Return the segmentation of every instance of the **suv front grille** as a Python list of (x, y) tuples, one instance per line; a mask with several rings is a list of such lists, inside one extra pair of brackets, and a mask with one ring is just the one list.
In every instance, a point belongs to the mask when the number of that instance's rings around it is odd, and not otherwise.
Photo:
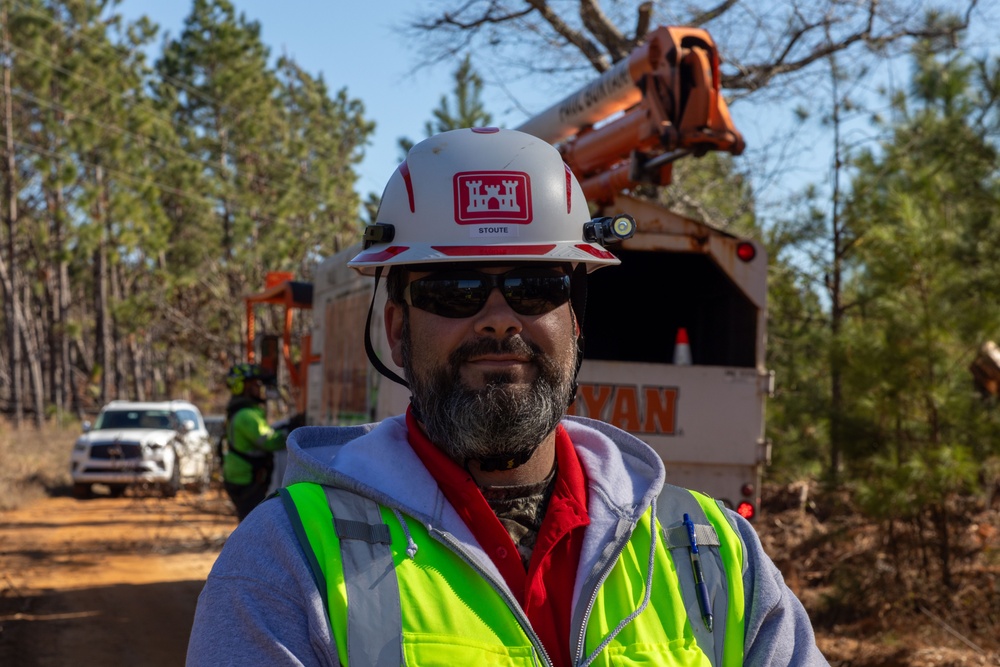
[(142, 459), (142, 454), (140, 443), (130, 442), (100, 442), (94, 443), (91, 447), (91, 458), (96, 459)]

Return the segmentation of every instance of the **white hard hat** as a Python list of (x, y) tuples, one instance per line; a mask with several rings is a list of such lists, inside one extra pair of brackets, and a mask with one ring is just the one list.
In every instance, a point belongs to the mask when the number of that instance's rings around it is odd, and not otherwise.
[(364, 249), (347, 264), (365, 275), (374, 275), (377, 267), (446, 262), (514, 262), (535, 261), (583, 264), (588, 272), (604, 266), (619, 264), (619, 260), (592, 236), (585, 239), (585, 228), (592, 219), (581, 187), (556, 148), (534, 136), (519, 131), (494, 128), (477, 128), (446, 131), (416, 144), (391, 177), (383, 193), (375, 224), (366, 227)]

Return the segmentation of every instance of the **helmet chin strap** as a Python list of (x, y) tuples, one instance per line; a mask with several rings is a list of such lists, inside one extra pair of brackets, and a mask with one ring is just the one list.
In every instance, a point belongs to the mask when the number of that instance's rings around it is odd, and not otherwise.
[(567, 408), (575, 402), (579, 390), (578, 377), (579, 372), (583, 359), (584, 339), (582, 333), (576, 338), (577, 355), (571, 389), (567, 403)]
[(366, 353), (370, 362), (382, 375), (395, 382), (409, 389), (410, 388), (408, 382), (386, 366), (378, 357), (371, 342), (371, 326), (373, 311), (376, 299), (380, 277), (384, 268), (380, 266), (375, 268), (375, 283), (366, 323), (365, 330), (365, 345)]
[(578, 391), (578, 374), (583, 361), (584, 353), (584, 336), (583, 329), (587, 298), (587, 269), (585, 264), (577, 264), (573, 269), (571, 280), (571, 306), (580, 332), (575, 341), (577, 349), (575, 368), (572, 380), (572, 385), (567, 408), (575, 402)]

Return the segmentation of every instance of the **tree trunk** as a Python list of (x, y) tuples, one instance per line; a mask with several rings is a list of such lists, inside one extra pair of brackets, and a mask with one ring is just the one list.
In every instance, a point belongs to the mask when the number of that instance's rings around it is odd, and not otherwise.
[(97, 166), (95, 176), (98, 193), (95, 215), (95, 224), (100, 225), (100, 237), (94, 255), (95, 315), (95, 364), (100, 374), (100, 401), (104, 403), (111, 399), (113, 392), (113, 383), (111, 323), (109, 287), (107, 220), (108, 214), (105, 196), (103, 170), (101, 166)]
[(951, 566), (951, 553), (948, 511), (944, 500), (939, 504), (932, 505), (931, 510), (935, 528), (938, 538), (937, 542), (938, 552), (941, 568), (942, 585), (950, 589), (952, 585)]
[[(112, 312), (111, 325), (112, 346), (114, 359), (114, 377), (115, 397), (122, 398), (130, 398), (128, 388), (126, 363), (127, 365), (125, 342), (121, 334), (121, 326)], [(120, 263), (109, 270), (112, 303), (121, 304), (125, 298), (123, 283), (121, 276)]]
[(23, 422), (22, 381), (22, 351), (18, 326), (20, 311), (17, 289), (17, 262), (15, 233), (17, 226), (18, 210), (17, 206), (16, 167), (13, 132), (13, 110), (11, 90), (11, 78), (12, 60), (10, 51), (7, 8), (6, 3), (0, 10), (0, 20), (3, 26), (3, 68), (4, 111), (6, 160), (4, 164), (6, 175), (4, 186), (4, 194), (7, 200), (7, 209), (5, 219), (7, 231), (7, 254), (9, 259), (0, 270), (4, 291), (5, 317), (9, 364), (9, 399), (15, 428), (19, 428)]
[[(44, 426), (45, 418), (45, 397), (44, 377), (42, 369), (41, 341), (45, 339), (43, 331), (44, 325), (38, 312), (39, 317), (35, 318), (30, 317), (32, 299), (29, 286), (25, 285), (24, 290), (24, 295), (21, 301), (24, 309), (22, 333), (24, 338), (23, 342), (26, 355), (25, 359), (32, 391), (32, 395), (34, 406), (34, 420), (36, 428), (40, 429)], [(33, 321), (36, 326), (30, 326)]]
[[(28, 302), (19, 298), (14, 282), (14, 272), (0, 254), (0, 283), (2, 283), (4, 295), (14, 296), (5, 300), (10, 302), (10, 330), (14, 332), (18, 350), (26, 349), (29, 353), (27, 360), (30, 380), (32, 384), (35, 407), (35, 426), (42, 427), (44, 420), (44, 401), (41, 362), (23, 305)], [(23, 423), (23, 401), (20, 385), (14, 391), (18, 398), (17, 407), (20, 412), (15, 412), (14, 426), (18, 429)], [(12, 368), (10, 374), (13, 382), (14, 377), (21, 383), (23, 376), (23, 362), (19, 359), (22, 355), (18, 353), (18, 369)]]
[[(66, 292), (68, 285), (68, 264), (62, 257), (61, 250), (65, 241), (65, 231), (62, 223), (63, 205), (63, 190), (60, 185), (46, 192), (47, 203), (50, 213), (50, 232), (51, 242), (47, 253), (48, 261), (47, 275), (45, 276), (46, 312), (48, 316), (48, 325), (45, 344), (48, 354), (47, 366), (48, 386), (48, 401), (54, 408), (58, 417), (69, 408), (68, 381), (68, 348), (65, 330), (69, 300)], [(59, 165), (58, 161), (53, 167), (53, 175), (58, 172)]]
[(45, 278), (45, 301), (44, 308), (48, 323), (47, 334), (44, 342), (48, 360), (46, 371), (48, 391), (47, 399), (56, 411), (57, 419), (64, 409), (60, 388), (62, 381), (60, 375), (61, 371), (58, 341), (58, 333), (61, 327), (58, 299), (58, 277), (50, 265), (50, 270)]
[(61, 376), (64, 385), (58, 388), (64, 405), (67, 409), (75, 409), (79, 414), (79, 405), (76, 399), (76, 385), (73, 373), (71, 350), (71, 344), (67, 329), (69, 311), (71, 300), (71, 290), (69, 282), (69, 266), (67, 261), (61, 259), (58, 264), (58, 303), (60, 328), (58, 333)]
[(141, 359), (142, 351), (140, 347), (137, 343), (137, 336), (131, 333), (128, 337), (128, 346), (131, 363), (132, 393), (136, 400), (141, 401), (147, 400), (144, 386), (142, 380), (143, 375)]
[[(51, 320), (49, 331), (51, 401), (58, 415), (77, 404), (74, 388), (75, 384), (71, 369), (71, 352), (69, 334), (67, 330), (72, 296), (69, 281), (69, 264), (64, 252), (67, 247), (67, 236), (65, 191), (62, 180), (63, 159), (54, 159), (49, 175), (50, 190), (46, 195), (49, 201), (51, 246), (49, 251), (51, 294)], [(60, 78), (54, 77), (50, 84), (50, 96), (53, 101), (64, 97)], [(63, 109), (53, 109), (53, 119), (55, 126), (61, 126), (67, 121)], [(50, 148), (56, 153), (60, 147), (55, 141)]]
[(844, 247), (844, 232), (840, 215), (840, 179), (842, 163), (840, 131), (841, 127), (841, 102), (838, 98), (838, 84), (840, 72), (835, 59), (832, 55), (830, 59), (833, 102), (831, 125), (834, 133), (834, 154), (831, 221), (831, 245), (832, 251), (830, 271), (826, 280), (831, 306), (831, 343), (829, 360), (830, 368), (830, 413), (829, 432), (830, 442), (828, 479), (833, 486), (838, 484), (842, 465), (841, 456), (844, 436), (843, 429), (844, 402), (843, 391), (843, 369), (845, 365), (841, 337), (845, 310), (842, 299), (843, 263), (846, 251)]
[(160, 363), (161, 359), (155, 359), (153, 362), (152, 372), (153, 390), (154, 393), (161, 391), (161, 388), (166, 388), (166, 379), (162, 371), (165, 365)]

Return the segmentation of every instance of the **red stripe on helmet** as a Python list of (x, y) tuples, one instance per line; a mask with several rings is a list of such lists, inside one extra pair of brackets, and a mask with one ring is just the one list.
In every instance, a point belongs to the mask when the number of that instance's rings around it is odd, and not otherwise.
[(567, 166), (564, 162), (566, 183), (566, 188), (567, 212), (568, 214), (572, 212), (572, 187), (573, 175), (568, 165)]
[(412, 214), (415, 210), (414, 192), (410, 173), (407, 162), (404, 160), (400, 165), (398, 169), (404, 181), (408, 197), (409, 206)]
[(431, 246), (437, 251), (447, 256), (500, 256), (523, 255), (536, 255), (543, 256), (552, 251), (557, 246), (554, 244), (536, 245), (502, 245), (480, 246)]
[(381, 250), (368, 252), (363, 252), (354, 258), (351, 262), (362, 263), (380, 263), (389, 260), (402, 253), (410, 249), (408, 246), (393, 246)]
[(608, 251), (598, 246), (587, 244), (577, 244), (576, 248), (594, 256), (599, 259), (605, 260), (610, 259), (615, 259), (615, 255)]

